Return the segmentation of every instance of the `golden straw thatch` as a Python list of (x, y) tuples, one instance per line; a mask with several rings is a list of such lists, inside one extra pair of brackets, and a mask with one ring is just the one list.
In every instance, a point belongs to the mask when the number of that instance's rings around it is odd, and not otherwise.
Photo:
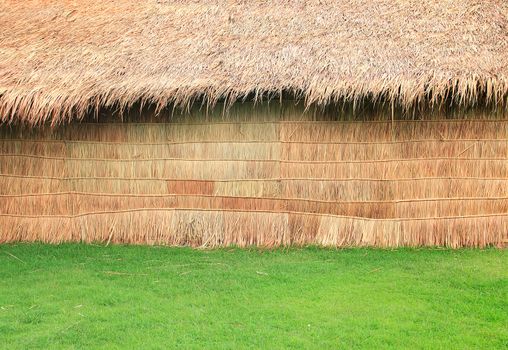
[[(328, 120), (325, 114), (307, 112), (292, 103), (268, 105), (232, 106), (227, 120), (221, 119), (222, 109), (211, 113), (195, 111), (179, 121), (166, 122), (171, 116), (158, 115), (157, 122), (140, 122), (145, 117), (137, 113), (136, 121), (114, 122), (108, 121), (73, 123), (56, 127), (3, 126), (0, 134), (0, 242), (27, 241), (61, 242), (68, 241), (163, 244), (200, 246), (249, 245), (271, 246), (292, 244), (397, 246), (444, 245), (453, 247), (499, 245), (508, 239), (508, 115), (478, 110), (452, 120), (448, 114), (426, 114), (427, 120), (391, 120), (391, 113), (379, 111), (377, 116), (362, 113), (362, 121)], [(343, 112), (336, 117), (349, 119)]]
[(508, 2), (504, 0), (416, 0), (396, 1), (392, 0), (226, 1), (213, 0), (191, 1), (152, 0), (113, 1), (93, 0), (68, 1), (0, 0), (0, 120), (5, 122), (20, 121), (39, 123), (46, 121), (57, 123), (81, 117), (104, 106), (127, 107), (135, 102), (152, 103), (160, 107), (173, 103), (184, 106), (196, 99), (212, 105), (219, 99), (230, 101), (249, 95), (257, 99), (268, 94), (273, 96), (288, 92), (305, 98), (307, 103), (325, 104), (337, 100), (355, 101), (365, 97), (382, 98), (406, 107), (427, 99), (432, 104), (451, 101), (460, 104), (476, 104), (480, 98), (491, 105), (506, 104), (508, 88)]

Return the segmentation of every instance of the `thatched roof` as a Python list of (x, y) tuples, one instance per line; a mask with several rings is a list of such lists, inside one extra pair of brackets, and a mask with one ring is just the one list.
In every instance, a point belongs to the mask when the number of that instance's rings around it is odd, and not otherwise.
[(506, 103), (508, 88), (508, 2), (503, 0), (381, 0), (237, 1), (217, 0), (175, 1), (165, 0), (125, 1), (84, 0), (74, 1), (0, 1), (0, 117), (2, 121), (59, 122), (82, 116), (91, 110), (106, 106), (126, 106), (139, 101), (163, 106), (169, 103), (185, 104), (197, 98), (211, 104), (220, 99), (232, 100), (243, 97), (291, 92), (306, 99), (307, 103), (326, 103), (336, 100), (353, 100), (366, 97), (376, 99), (381, 97), (407, 106), (425, 100), (432, 102), (453, 101), (466, 104), (476, 104), (480, 94), (487, 103)]

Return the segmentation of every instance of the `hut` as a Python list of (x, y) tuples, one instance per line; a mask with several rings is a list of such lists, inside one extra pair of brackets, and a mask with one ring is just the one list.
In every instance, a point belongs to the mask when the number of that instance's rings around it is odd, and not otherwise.
[(17, 1), (3, 0), (0, 7), (0, 242), (37, 241), (57, 243), (70, 241), (201, 246), (270, 246), (311, 244), (329, 246), (482, 246), (502, 244), (508, 237), (508, 2), (502, 0), (424, 1), (363, 0), (253, 1), (201, 0), (191, 1), (156, 0), (136, 1)]

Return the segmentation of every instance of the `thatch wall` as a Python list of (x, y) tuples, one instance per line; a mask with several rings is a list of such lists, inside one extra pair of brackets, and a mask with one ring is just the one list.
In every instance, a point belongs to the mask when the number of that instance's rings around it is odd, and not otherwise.
[(479, 111), (453, 115), (424, 112), (425, 120), (391, 120), (400, 116), (389, 111), (365, 114), (332, 114), (322, 111), (303, 111), (300, 106), (276, 104), (272, 106), (233, 106), (226, 117), (220, 112), (193, 112), (184, 118), (143, 116), (121, 123), (103, 116), (100, 123), (89, 121), (62, 126), (30, 129), (12, 125), (0, 127), (0, 242), (25, 241), (63, 242), (68, 241), (163, 244), (201, 246), (314, 244), (332, 246), (368, 245), (385, 247), (396, 246), (444, 245), (454, 247), (498, 244), (508, 239), (508, 120), (502, 115)]

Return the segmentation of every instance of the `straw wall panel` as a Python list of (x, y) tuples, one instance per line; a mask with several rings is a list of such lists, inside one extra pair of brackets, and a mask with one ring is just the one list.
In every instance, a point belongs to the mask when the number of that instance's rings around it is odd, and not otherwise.
[(253, 109), (234, 106), (227, 118), (215, 111), (207, 113), (193, 111), (185, 117), (161, 118), (142, 113), (137, 120), (130, 114), (122, 124), (105, 115), (100, 123), (90, 121), (52, 128), (28, 129), (16, 126), (0, 126), (0, 242), (27, 241), (63, 242), (70, 241), (161, 244), (198, 246), (315, 244), (336, 246), (365, 245), (382, 246), (419, 245), (482, 246), (499, 244), (508, 238), (508, 121), (503, 117), (480, 113), (459, 115), (453, 117), (430, 114), (423, 120), (392, 120), (389, 113), (371, 115), (363, 121), (353, 120), (356, 116), (345, 112), (337, 121), (325, 112), (303, 113), (300, 107), (286, 104), (279, 108), (262, 105)]

